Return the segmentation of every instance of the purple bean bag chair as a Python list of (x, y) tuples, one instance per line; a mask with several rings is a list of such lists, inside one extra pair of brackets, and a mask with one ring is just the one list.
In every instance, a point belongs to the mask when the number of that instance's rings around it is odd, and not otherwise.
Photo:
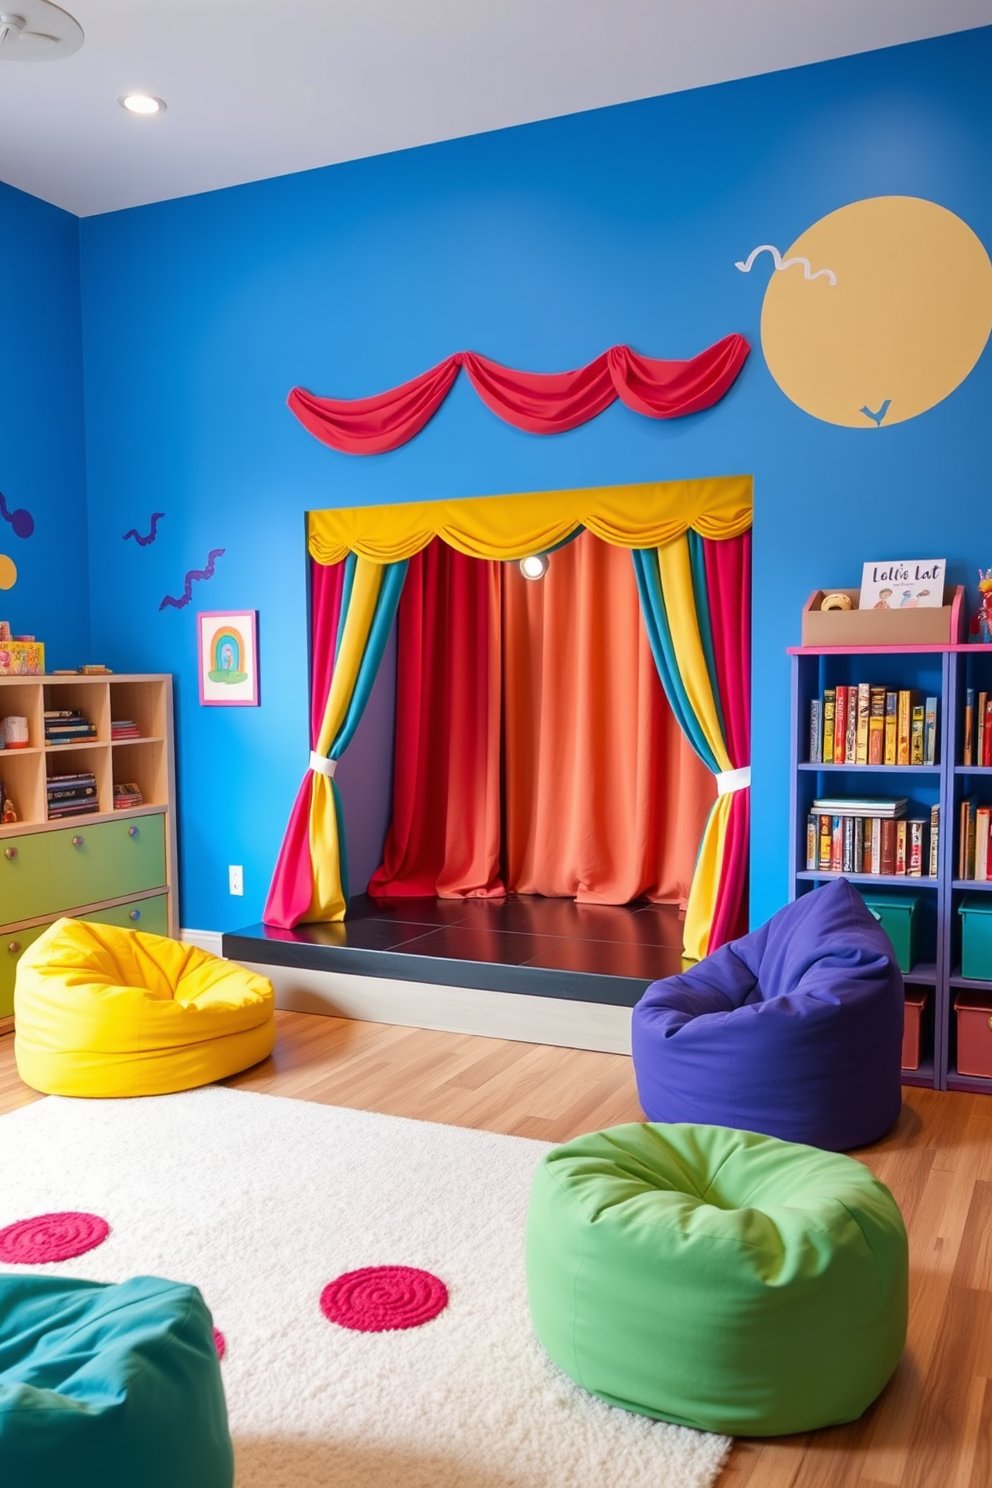
[(632, 1012), (633, 1059), (641, 1106), (650, 1121), (723, 1125), (838, 1151), (873, 1143), (893, 1126), (901, 1110), (901, 1051), (904, 1017), (903, 981), (890, 940), (847, 879), (841, 879), (798, 898), (754, 932), (724, 946), (686, 972), (651, 984)]

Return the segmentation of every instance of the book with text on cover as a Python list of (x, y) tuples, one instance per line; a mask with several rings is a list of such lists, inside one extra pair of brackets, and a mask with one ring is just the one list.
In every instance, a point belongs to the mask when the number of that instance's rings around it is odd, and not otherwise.
[(946, 559), (888, 560), (864, 563), (859, 605), (860, 610), (942, 607), (943, 601), (946, 567)]

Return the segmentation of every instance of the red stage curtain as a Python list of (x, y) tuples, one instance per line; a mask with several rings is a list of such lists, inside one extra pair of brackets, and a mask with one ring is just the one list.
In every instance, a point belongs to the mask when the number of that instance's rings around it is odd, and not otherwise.
[(614, 346), (582, 368), (563, 373), (537, 374), (510, 369), (470, 351), (455, 353), (420, 376), (383, 393), (355, 400), (319, 398), (298, 387), (291, 390), (287, 405), (309, 432), (335, 450), (353, 454), (376, 454), (397, 448), (414, 437), (438, 410), (463, 365), (477, 393), (494, 413), (516, 427), (539, 435), (567, 431), (599, 414), (618, 397), (635, 412), (654, 418), (673, 418), (706, 409), (722, 398), (738, 375), (751, 348), (743, 336), (733, 333), (688, 361), (663, 361), (638, 356), (628, 346)]
[[(718, 541), (702, 539), (715, 668), (724, 720), (725, 739), (731, 763), (735, 769), (750, 765), (751, 591), (751, 530), (737, 537)], [(720, 883), (709, 941), (710, 951), (747, 932), (748, 924), (748, 864), (750, 837), (750, 787), (733, 792)]]
[(503, 633), (505, 877), (508, 891), (621, 905), (639, 897), (685, 904), (698, 846), (715, 794), (713, 777), (685, 739), (664, 696), (641, 614), (636, 579), (629, 552), (584, 533), (551, 556), (549, 572), (542, 582), (527, 582), (514, 564), (503, 565)]
[(369, 885), (369, 894), (384, 896), (488, 897), (505, 893), (500, 877), (500, 564), (468, 558), (436, 539), (411, 559), (398, 612), (397, 700), (393, 816), (381, 865)]
[[(516, 566), (466, 558), (437, 540), (411, 561), (399, 612), (394, 813), (382, 864), (368, 888), (373, 895), (463, 897), (501, 894), (501, 812), (505, 820), (502, 850), (508, 890), (603, 903), (625, 903), (638, 897), (685, 903), (699, 841), (715, 792), (712, 776), (687, 744), (665, 699), (645, 632), (630, 554), (586, 533), (552, 555), (550, 573), (540, 584), (525, 581)], [(500, 770), (501, 714), (505, 777)]]

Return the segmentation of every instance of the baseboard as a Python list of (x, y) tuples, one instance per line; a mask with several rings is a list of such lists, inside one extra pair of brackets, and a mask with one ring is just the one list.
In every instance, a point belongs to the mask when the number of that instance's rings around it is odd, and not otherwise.
[(194, 929), (180, 928), (179, 938), (182, 943), (191, 944), (219, 957), (223, 956), (222, 945), (222, 932)]
[[(311, 970), (304, 970), (245, 962), (251, 969), (273, 981), (278, 1008), (435, 1030), (630, 1055), (631, 1008), (546, 997)], [(196, 932), (183, 932), (184, 940)]]

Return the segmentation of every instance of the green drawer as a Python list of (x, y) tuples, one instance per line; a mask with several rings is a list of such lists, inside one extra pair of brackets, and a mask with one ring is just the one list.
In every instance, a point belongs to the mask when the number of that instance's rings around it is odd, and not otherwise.
[(160, 814), (89, 825), (82, 818), (76, 827), (49, 833), (49, 868), (52, 909), (68, 910), (76, 906), (165, 886), (166, 881), (164, 819)]
[(972, 980), (992, 980), (992, 896), (985, 893), (975, 893), (964, 897), (957, 910), (962, 920), (961, 953), (961, 970), (963, 977)]
[(88, 913), (86, 917), (87, 921), (138, 930), (162, 936), (169, 936), (168, 895), (163, 895)]
[(0, 839), (0, 923), (10, 923), (43, 915), (51, 911), (52, 905), (49, 864), (48, 834), (39, 833)]
[(15, 932), (8, 932), (0, 938), (0, 1018), (12, 1015), (17, 964), (20, 956), (27, 947), (42, 934), (47, 927), (42, 925)]

